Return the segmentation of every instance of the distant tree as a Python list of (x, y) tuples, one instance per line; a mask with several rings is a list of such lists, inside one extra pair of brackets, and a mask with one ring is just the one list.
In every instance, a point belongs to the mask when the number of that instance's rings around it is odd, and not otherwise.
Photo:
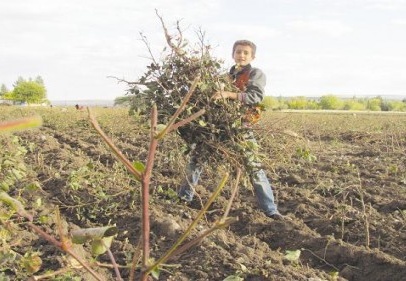
[(366, 107), (364, 102), (361, 101), (355, 98), (347, 100), (344, 102), (344, 106), (343, 109), (346, 110), (365, 110)]
[(320, 98), (320, 100), (319, 104), (321, 109), (331, 110), (335, 110), (342, 109), (344, 104), (344, 102), (340, 99), (337, 97), (333, 95), (325, 95)]
[(150, 107), (150, 103), (148, 99), (148, 95), (138, 86), (134, 86), (134, 87), (128, 90), (128, 93), (131, 98), (129, 101), (130, 101), (130, 105), (129, 114), (132, 115), (141, 115), (145, 114)]
[(34, 81), (41, 85), (45, 85), (44, 82), (44, 81), (42, 77), (38, 75), (35, 79)]
[(320, 109), (319, 102), (315, 100), (311, 99), (309, 100), (308, 101), (306, 107), (306, 109), (313, 110), (315, 110)]
[(46, 99), (46, 90), (45, 86), (34, 81), (17, 81), (13, 90), (11, 94), (11, 99), (15, 101), (18, 101), (30, 103), (41, 103), (45, 101)]
[(278, 109), (281, 110), (287, 109), (289, 108), (287, 102), (286, 98), (284, 98), (281, 96), (280, 96), (276, 99), (278, 99), (279, 106)]
[(134, 97), (132, 96), (122, 96), (115, 98), (114, 102), (114, 106), (131, 106), (131, 105), (133, 101), (132, 101)]
[(19, 76), (17, 80), (13, 85), (13, 87), (15, 87), (19, 85), (21, 83), (26, 82), (26, 80), (21, 76)]
[(306, 109), (307, 107), (308, 102), (307, 98), (303, 96), (298, 96), (300, 97), (296, 97), (292, 98), (287, 102), (289, 109)]
[(379, 98), (376, 98), (368, 99), (367, 104), (367, 109), (373, 111), (381, 111), (382, 99), (382, 98), (377, 97)]
[(391, 111), (389, 102), (387, 100), (383, 100), (381, 103), (381, 110), (384, 111)]
[(379, 104), (380, 110), (383, 111), (390, 111), (389, 105), (388, 101), (384, 99), (380, 96), (377, 96), (371, 100), (375, 103), (373, 104)]
[(388, 105), (389, 111), (396, 111), (405, 112), (406, 110), (406, 103), (405, 103), (401, 101), (391, 101), (387, 103), (389, 104)]
[(4, 98), (4, 97), (9, 91), (6, 85), (4, 84), (2, 84), (0, 90), (0, 99)]
[(262, 103), (266, 109), (280, 109), (281, 107), (281, 105), (278, 99), (270, 96), (265, 96), (262, 102)]

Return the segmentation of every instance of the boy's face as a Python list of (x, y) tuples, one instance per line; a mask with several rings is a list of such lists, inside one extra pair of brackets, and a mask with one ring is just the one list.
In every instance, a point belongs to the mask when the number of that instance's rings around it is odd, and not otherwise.
[(234, 52), (233, 57), (235, 63), (241, 66), (245, 66), (249, 64), (255, 58), (253, 54), (252, 53), (252, 48), (249, 46), (241, 45), (237, 45)]

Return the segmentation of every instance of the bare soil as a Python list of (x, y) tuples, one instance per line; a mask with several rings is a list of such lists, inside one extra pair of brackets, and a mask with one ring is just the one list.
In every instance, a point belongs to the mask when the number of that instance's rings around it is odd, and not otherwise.
[[(406, 280), (406, 114), (360, 114), (268, 112), (254, 130), (265, 156), (264, 167), (273, 184), (276, 200), (281, 212), (293, 220), (276, 221), (267, 217), (258, 209), (252, 189), (244, 178), (230, 212), (230, 217), (237, 219), (228, 228), (218, 230), (190, 249), (168, 261), (160, 274), (159, 280), (223, 280), (232, 276), (237, 280), (255, 281), (274, 280), (353, 280), (360, 281), (383, 280)], [(111, 248), (118, 264), (124, 266), (131, 263), (141, 238), (140, 185), (128, 173), (89, 124), (86, 111), (52, 109), (39, 111), (44, 119), (44, 126), (38, 129), (16, 133), (22, 146), (31, 147), (23, 160), (30, 170), (29, 178), (39, 182), (42, 188), (34, 193), (22, 193), (24, 202), (37, 218), (44, 216), (50, 219), (46, 222), (36, 221), (47, 232), (59, 237), (54, 214), (57, 205), (65, 222), (63, 230), (67, 233), (74, 229), (116, 224), (119, 230)], [(187, 158), (183, 153), (183, 142), (173, 133), (159, 144), (151, 185), (151, 257), (156, 259), (163, 255), (187, 228), (220, 181), (227, 167), (206, 167), (202, 180), (196, 189), (198, 196), (194, 204), (187, 206), (177, 201), (175, 193), (183, 177)], [(149, 134), (148, 126), (122, 109), (94, 109), (104, 131), (131, 161), (147, 161)], [(41, 269), (33, 275), (41, 276), (48, 270), (56, 270), (69, 267), (66, 255), (32, 232), (14, 217), (11, 224), (15, 227), (13, 239), (6, 241), (22, 254), (31, 248), (39, 252), (43, 263)], [(229, 182), (187, 241), (214, 224), (223, 214), (230, 197), (235, 176), (232, 172)], [(47, 280), (93, 280), (83, 269), (72, 269), (69, 277), (55, 276)], [(93, 266), (108, 280), (115, 280), (114, 271), (107, 266)], [(287, 259), (286, 252), (300, 250), (300, 256), (297, 262)], [(17, 281), (21, 275), (9, 268), (2, 273)], [(104, 265), (112, 263), (106, 254), (95, 259)], [(30, 112), (13, 111), (7, 116), (29, 115)], [(123, 280), (128, 280), (129, 269), (121, 268)], [(0, 139), (4, 146), (12, 136), (3, 134)], [(85, 255), (89, 252), (86, 244), (81, 250)], [(41, 207), (34, 204), (39, 197), (42, 201)], [(17, 196), (18, 191), (14, 190), (11, 194)]]

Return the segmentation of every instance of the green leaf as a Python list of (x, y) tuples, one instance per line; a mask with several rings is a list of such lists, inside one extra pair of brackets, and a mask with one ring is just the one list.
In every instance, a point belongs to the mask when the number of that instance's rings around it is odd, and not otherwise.
[(99, 240), (103, 238), (111, 237), (115, 236), (118, 232), (118, 228), (115, 226), (106, 226), (104, 227), (87, 228), (79, 229), (75, 230), (71, 232), (72, 240), (73, 243), (78, 244), (82, 244), (90, 240)]
[[(13, 263), (15, 262), (17, 257), (17, 253), (15, 251), (9, 250), (8, 251), (4, 251), (0, 252), (0, 263), (2, 266), (6, 265), (8, 263)], [(0, 279), (1, 281), (2, 279), (0, 277)], [(5, 267), (2, 267), (2, 268), (3, 269)], [(1, 274), (0, 276), (1, 277)]]
[(158, 134), (162, 131), (168, 126), (164, 124), (159, 124), (156, 126), (156, 130)]
[(248, 271), (247, 267), (243, 264), (239, 264), (241, 268), (242, 273), (243, 272), (247, 272)]
[(106, 246), (107, 247), (110, 247), (113, 240), (114, 236), (108, 236), (110, 237), (105, 237), (101, 239), (96, 239), (92, 241), (92, 254), (96, 256), (100, 255), (106, 252), (107, 250)]
[(23, 257), (21, 261), (22, 267), (30, 273), (34, 273), (40, 270), (42, 264), (42, 260), (37, 253), (26, 253)]
[(10, 281), (11, 279), (7, 276), (6, 276), (4, 272), (0, 272), (0, 281)]
[(152, 277), (157, 280), (159, 280), (160, 272), (159, 268), (157, 267), (155, 267), (151, 272)]
[(49, 217), (45, 215), (42, 215), (38, 217), (38, 219), (41, 224), (45, 224), (49, 222)]
[(42, 198), (40, 197), (35, 200), (35, 204), (37, 207), (41, 207), (43, 205)]
[(16, 180), (21, 180), (25, 175), (25, 173), (19, 170), (13, 168), (12, 170), (11, 168), (11, 173), (12, 173)]
[(331, 280), (333, 281), (338, 279), (339, 275), (339, 272), (335, 271), (331, 271), (333, 272), (329, 272), (330, 277), (331, 275)]
[(8, 205), (18, 213), (19, 215), (24, 217), (30, 220), (32, 220), (32, 215), (27, 211), (25, 209), (22, 203), (19, 201), (9, 196), (6, 192), (2, 191), (0, 191), (0, 201), (1, 201)]
[(286, 253), (284, 257), (288, 260), (292, 262), (297, 263), (299, 260), (301, 252), (300, 250), (295, 250), (289, 251), (291, 250), (286, 250), (286, 252), (284, 253)]
[(15, 161), (14, 161), (10, 159), (5, 159), (7, 160), (4, 160), (2, 164), (3, 164), (4, 167), (8, 167), (14, 165)]
[(199, 124), (202, 128), (203, 127), (207, 126), (207, 123), (202, 120), (199, 120)]
[(26, 189), (30, 191), (35, 191), (39, 189), (41, 185), (40, 184), (38, 181), (35, 181), (31, 183), (26, 186)]
[(145, 166), (142, 162), (138, 161), (134, 161), (136, 162), (133, 162), (133, 166), (138, 172), (143, 173), (145, 170)]
[(6, 192), (8, 192), (10, 188), (10, 185), (5, 181), (1, 182), (0, 183), (0, 190), (2, 190)]

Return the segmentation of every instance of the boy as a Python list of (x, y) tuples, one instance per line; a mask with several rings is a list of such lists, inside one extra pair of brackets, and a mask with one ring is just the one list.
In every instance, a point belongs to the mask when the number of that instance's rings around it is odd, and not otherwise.
[[(230, 70), (230, 75), (236, 87), (239, 88), (240, 92), (219, 91), (214, 94), (212, 98), (216, 100), (220, 98), (237, 100), (249, 107), (251, 114), (244, 120), (247, 124), (254, 119), (259, 119), (254, 109), (258, 103), (261, 102), (264, 96), (264, 89), (266, 82), (266, 76), (260, 69), (252, 67), (250, 63), (255, 59), (256, 45), (250, 41), (246, 40), (239, 40), (234, 43), (233, 47), (232, 56), (236, 64)], [(280, 214), (274, 201), (274, 197), (271, 185), (265, 173), (260, 167), (260, 163), (250, 163), (253, 169), (249, 176), (255, 192), (259, 206), (267, 216), (277, 220), (283, 220), (288, 218)], [(202, 166), (197, 160), (197, 156), (198, 152), (193, 151), (186, 172), (186, 177), (181, 186), (178, 194), (181, 199), (187, 202), (192, 201), (194, 193), (194, 188), (197, 184), (202, 170)], [(256, 143), (253, 132), (249, 131), (246, 136), (246, 140)]]

